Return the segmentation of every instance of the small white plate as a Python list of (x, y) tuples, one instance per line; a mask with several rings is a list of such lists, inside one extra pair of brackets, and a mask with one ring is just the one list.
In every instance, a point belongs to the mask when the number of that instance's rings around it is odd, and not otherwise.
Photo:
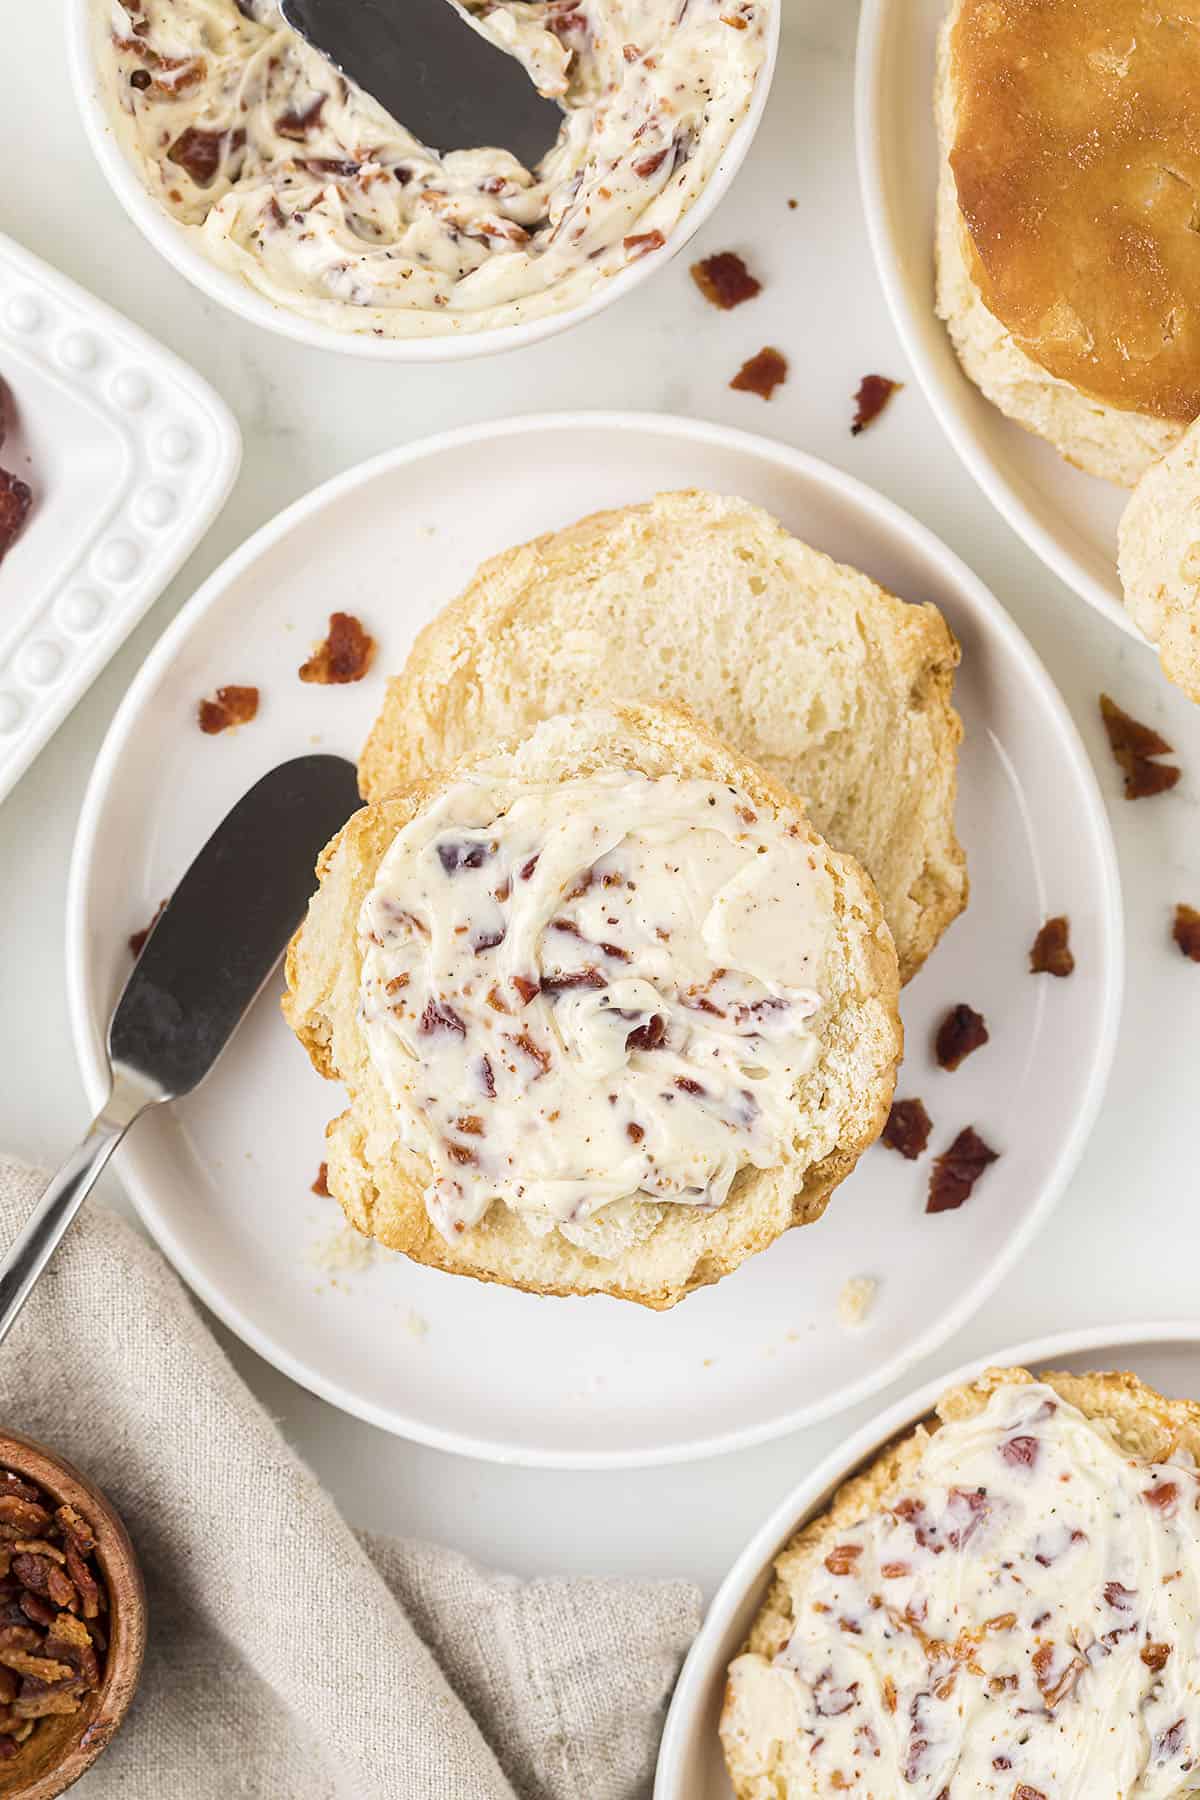
[(0, 464), (29, 483), (35, 499), (23, 532), (0, 566), (0, 797), (7, 793), (190, 553), (224, 503), (240, 465), (240, 438), (232, 416), (212, 390), (182, 362), (104, 304), (0, 234), (0, 391), (8, 437), (0, 449)]
[(1145, 641), (1124, 608), (1117, 568), (1117, 525), (1128, 496), (1124, 490), (1074, 469), (1054, 448), (1005, 417), (964, 374), (934, 304), (934, 223), (939, 158), (934, 116), (936, 38), (950, 0), (862, 0), (856, 79), (856, 135), (862, 195), (877, 269), (901, 340), (929, 401), (958, 454), (990, 500), (1035, 553), (1088, 603), (1140, 643)]
[(1130, 1369), (1167, 1396), (1192, 1398), (1200, 1394), (1200, 1321), (1080, 1329), (997, 1351), (936, 1379), (876, 1417), (812, 1471), (776, 1509), (744, 1549), (717, 1592), (676, 1686), (661, 1745), (653, 1800), (733, 1800), (717, 1732), (728, 1665), (741, 1650), (769, 1587), (775, 1558), (805, 1522), (820, 1511), (841, 1484), (892, 1439), (928, 1414), (943, 1393), (989, 1366), (1086, 1371)]
[[(732, 1276), (662, 1316), (607, 1298), (567, 1301), (527, 1296), (379, 1256), (369, 1270), (330, 1277), (308, 1259), (340, 1215), (309, 1192), (342, 1091), (317, 1079), (267, 994), (206, 1086), (186, 1103), (141, 1122), (120, 1154), (121, 1173), (150, 1230), (210, 1307), (264, 1356), (327, 1399), (384, 1427), (442, 1447), (504, 1460), (580, 1467), (683, 1459), (756, 1441), (837, 1410), (881, 1387), (965, 1321), (1032, 1237), (1071, 1173), (1101, 1098), (1114, 1043), (1122, 968), (1120, 895), (1106, 816), (1076, 732), (1039, 662), (994, 598), (931, 534), (854, 480), (792, 450), (714, 426), (653, 416), (586, 414), (513, 421), (460, 431), (381, 457), (314, 492), (242, 547), (178, 616), (138, 676), (101, 752), (81, 820), (69, 896), (69, 978), (76, 1037), (91, 1098), (102, 1098), (100, 1043), (111, 1003), (130, 966), (126, 935), (145, 922), (218, 819), (266, 768), (313, 745), (354, 755), (419, 626), (458, 591), (484, 557), (589, 512), (692, 483), (767, 506), (795, 532), (911, 596), (940, 604), (965, 645), (958, 698), (967, 726), (959, 815), (974, 881), (971, 908), (904, 998), (910, 1050), (899, 1091), (922, 1095), (936, 1123), (935, 1149), (972, 1122), (1003, 1155), (959, 1214), (925, 1217), (927, 1167), (875, 1148), (817, 1226), (794, 1232)], [(295, 671), (336, 606), (352, 607), (382, 643), (375, 671), (357, 687), (303, 686)], [(934, 1068), (929, 1033), (947, 1005), (966, 1000), (986, 1013), (993, 1041), (952, 1076)], [(222, 683), (257, 683), (263, 707), (252, 725), (206, 739), (193, 723), (196, 700)], [(1045, 914), (1068, 912), (1079, 971), (1065, 982), (1027, 974), (1027, 949)], [(835, 1323), (839, 1287), (858, 1273), (883, 1279), (871, 1322), (853, 1333)]]

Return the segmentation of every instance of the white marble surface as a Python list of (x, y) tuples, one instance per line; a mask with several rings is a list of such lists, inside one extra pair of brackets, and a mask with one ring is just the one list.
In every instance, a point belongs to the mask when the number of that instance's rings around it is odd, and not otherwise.
[[(1200, 975), (1169, 943), (1170, 909), (1181, 898), (1200, 905), (1200, 716), (1160, 679), (1154, 659), (1093, 616), (1034, 560), (972, 486), (911, 383), (877, 427), (856, 441), (848, 432), (851, 393), (866, 370), (908, 375), (877, 287), (862, 224), (853, 163), (851, 93), (856, 8), (847, 0), (785, 0), (784, 54), (763, 132), (733, 191), (703, 235), (703, 249), (741, 248), (766, 282), (762, 299), (726, 318), (702, 306), (678, 262), (606, 316), (540, 347), (464, 367), (369, 367), (278, 341), (220, 313), (156, 258), (118, 208), (89, 157), (64, 71), (62, 0), (0, 0), (6, 75), (0, 119), (0, 225), (188, 357), (234, 407), (246, 439), (243, 473), (225, 513), (185, 569), (0, 810), (0, 953), (6, 1021), (0, 1100), (0, 1144), (48, 1162), (68, 1149), (87, 1121), (68, 1028), (63, 969), (64, 887), (75, 821), (94, 756), (125, 687), (155, 638), (202, 578), (254, 528), (315, 483), (384, 448), (452, 424), (545, 408), (600, 405), (680, 411), (771, 433), (853, 471), (917, 514), (975, 566), (1026, 630), (1065, 694), (1095, 759), (1116, 831), (1127, 905), (1130, 970), (1121, 1044), (1105, 1111), (1082, 1165), (1050, 1226), (980, 1315), (910, 1385), (975, 1353), (1067, 1325), (1200, 1315), (1193, 1272), (1200, 1247), (1194, 1138)], [(407, 1445), (335, 1412), (231, 1342), (236, 1363), (357, 1524), (438, 1538), (512, 1570), (684, 1573), (713, 1585), (769, 1506), (861, 1413), (746, 1454), (679, 1468), (604, 1476), (498, 1469)], [(1174, 795), (1133, 806), (1125, 802), (1095, 714), (1101, 687), (1162, 730), (1178, 749), (1186, 777)], [(791, 357), (791, 380), (768, 407), (725, 386), (741, 359), (771, 341)], [(123, 1204), (110, 1177), (105, 1198)]]

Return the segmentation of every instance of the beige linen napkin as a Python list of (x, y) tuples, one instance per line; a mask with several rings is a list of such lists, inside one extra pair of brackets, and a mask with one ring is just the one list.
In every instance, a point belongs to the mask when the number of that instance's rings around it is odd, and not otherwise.
[[(699, 1618), (699, 1595), (685, 1584), (542, 1580), (525, 1583), (483, 1571), (457, 1554), (415, 1542), (357, 1538), (236, 1374), (163, 1259), (124, 1221), (93, 1204), (85, 1210), (0, 1353), (0, 1419), (57, 1449), (92, 1475), (120, 1509), (140, 1552), (150, 1595), (150, 1637), (142, 1685), (123, 1731), (74, 1792), (90, 1800), (232, 1800), (235, 1795), (301, 1800), (642, 1800), (649, 1790), (666, 1701)], [(0, 1242), (10, 1242), (46, 1178), (22, 1165), (0, 1162)]]

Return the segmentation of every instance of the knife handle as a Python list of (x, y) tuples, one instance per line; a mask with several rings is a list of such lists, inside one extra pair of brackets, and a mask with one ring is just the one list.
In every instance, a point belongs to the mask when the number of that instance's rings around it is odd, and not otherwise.
[(55, 1175), (39, 1199), (27, 1223), (0, 1266), (0, 1343), (4, 1340), (79, 1209), (128, 1128), (142, 1112), (165, 1097), (118, 1069), (109, 1099), (84, 1138)]

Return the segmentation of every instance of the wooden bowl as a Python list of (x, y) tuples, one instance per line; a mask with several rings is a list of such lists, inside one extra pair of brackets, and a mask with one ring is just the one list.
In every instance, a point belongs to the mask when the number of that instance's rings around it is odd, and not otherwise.
[(142, 1665), (146, 1633), (146, 1606), (143, 1579), (129, 1535), (111, 1503), (80, 1470), (48, 1449), (19, 1434), (0, 1432), (0, 1463), (44, 1490), (58, 1505), (71, 1504), (88, 1520), (98, 1541), (94, 1559), (107, 1591), (109, 1610), (106, 1625), (109, 1641), (101, 1687), (86, 1697), (75, 1715), (44, 1718), (16, 1758), (0, 1763), (0, 1800), (55, 1800), (93, 1764), (119, 1728), (136, 1689)]

